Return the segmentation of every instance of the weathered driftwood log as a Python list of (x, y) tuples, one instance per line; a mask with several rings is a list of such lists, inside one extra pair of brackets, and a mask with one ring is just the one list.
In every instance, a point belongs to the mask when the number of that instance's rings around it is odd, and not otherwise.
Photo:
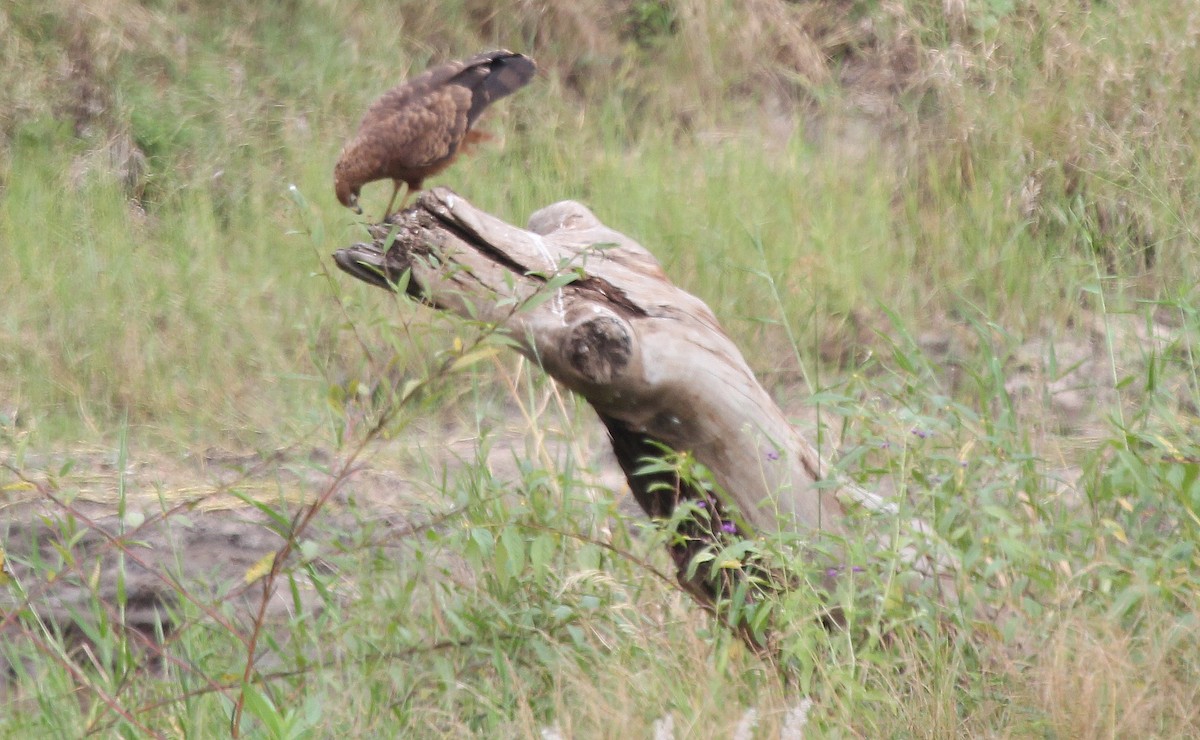
[[(406, 291), (431, 306), (503, 326), (524, 352), (556, 380), (583, 396), (595, 409), (608, 430), (616, 453), (639, 505), (652, 517), (669, 517), (681, 500), (697, 502), (710, 519), (696, 523), (670, 546), (683, 585), (709, 602), (722, 591), (703, 568), (687, 578), (690, 559), (722, 532), (746, 534), (789, 530), (812, 535), (842, 535), (848, 510), (857, 506), (886, 511), (890, 505), (858, 487), (828, 485), (822, 457), (791, 425), (754, 376), (735, 344), (724, 334), (711, 310), (701, 300), (670, 283), (656, 259), (634, 240), (603, 225), (586, 207), (571, 201), (556, 203), (531, 215), (527, 229), (517, 228), (481, 211), (446, 188), (424, 192), (414, 206), (373, 229), (374, 242), (341, 249), (334, 255), (339, 268), (367, 282), (390, 289), (409, 270)], [(691, 454), (713, 474), (715, 493), (668, 473), (636, 474), (646, 457), (661, 457), (665, 448)], [(930, 572), (933, 560), (913, 549), (910, 560), (916, 570)], [(914, 522), (910, 530), (921, 540), (926, 528)], [(395, 230), (393, 245), (384, 253), (389, 230)]]

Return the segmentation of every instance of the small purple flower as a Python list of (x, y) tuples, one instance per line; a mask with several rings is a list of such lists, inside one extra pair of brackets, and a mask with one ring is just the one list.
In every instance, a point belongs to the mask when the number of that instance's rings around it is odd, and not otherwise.
[[(831, 567), (826, 570), (826, 576), (829, 578), (834, 578), (839, 576), (845, 570), (845, 566), (834, 566), (836, 567)], [(852, 566), (849, 572), (856, 573), (866, 572), (864, 568), (860, 566)]]
[(696, 506), (699, 508), (703, 509), (707, 507), (707, 502), (702, 500), (700, 500), (696, 502)]
[(931, 433), (927, 430), (919, 428), (913, 428), (911, 433), (921, 439), (926, 439)]
[(737, 528), (734, 522), (728, 521), (724, 521), (721, 526), (721, 530), (726, 533), (733, 534), (737, 532)]
[(890, 449), (890, 442), (888, 441), (882, 441), (884, 442), (880, 443), (879, 448), (885, 450)]
[(766, 459), (769, 461), (776, 461), (780, 459), (780, 455), (778, 451), (771, 449), (773, 450), (768, 450), (765, 454)]

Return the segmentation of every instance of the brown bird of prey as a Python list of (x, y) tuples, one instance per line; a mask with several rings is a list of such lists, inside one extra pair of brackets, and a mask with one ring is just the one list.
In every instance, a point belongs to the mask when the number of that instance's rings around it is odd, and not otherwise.
[(537, 69), (532, 58), (503, 49), (482, 53), (464, 61), (455, 61), (430, 68), (418, 76), (389, 90), (370, 106), (356, 134), (344, 147), (334, 170), (335, 191), (340, 203), (362, 214), (358, 199), (362, 185), (386, 178), (393, 179), (394, 189), (383, 220), (390, 216), (401, 182), (408, 186), (400, 208), (413, 192), (420, 189), (424, 179), (446, 168), (466, 146), (488, 137), (471, 129), (486, 106), (527, 84)]

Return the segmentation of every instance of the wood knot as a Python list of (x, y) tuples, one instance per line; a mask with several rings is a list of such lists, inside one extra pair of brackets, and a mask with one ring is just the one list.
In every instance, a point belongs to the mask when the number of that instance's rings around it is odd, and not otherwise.
[(612, 316), (599, 316), (577, 324), (571, 331), (564, 353), (565, 359), (576, 372), (591, 384), (608, 384), (627, 367), (632, 356), (632, 340), (624, 322)]

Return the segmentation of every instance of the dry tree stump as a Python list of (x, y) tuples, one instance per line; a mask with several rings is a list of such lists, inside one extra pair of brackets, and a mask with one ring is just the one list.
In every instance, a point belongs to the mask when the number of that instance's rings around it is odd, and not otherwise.
[[(393, 290), (399, 280), (410, 295), (432, 307), (503, 327), (525, 355), (592, 405), (607, 428), (615, 452), (638, 504), (652, 518), (669, 518), (679, 505), (688, 500), (703, 514), (668, 545), (682, 585), (710, 607), (725, 594), (729, 575), (689, 566), (697, 554), (719, 542), (723, 535), (746, 537), (786, 530), (814, 538), (844, 536), (851, 511), (865, 510), (889, 515), (894, 525), (876, 541), (897, 546), (913, 573), (950, 587), (951, 567), (939, 556), (929, 528), (919, 521), (899, 521), (894, 505), (854, 485), (827, 482), (827, 469), (816, 449), (795, 430), (752, 373), (744, 358), (705, 303), (671, 283), (652, 254), (634, 240), (604, 225), (585, 206), (568, 200), (534, 212), (525, 230), (501, 221), (443, 187), (423, 193), (414, 206), (371, 228), (373, 240), (336, 251), (334, 258), (341, 270), (376, 286)], [(646, 458), (662, 457), (665, 449), (689, 454), (711, 472), (713, 485), (700, 485), (669, 470), (638, 474)]]

